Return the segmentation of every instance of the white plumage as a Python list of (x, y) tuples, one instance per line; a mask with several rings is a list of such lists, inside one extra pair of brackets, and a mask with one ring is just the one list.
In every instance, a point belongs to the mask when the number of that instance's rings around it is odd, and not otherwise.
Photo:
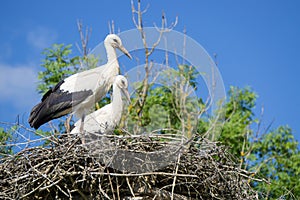
[[(112, 102), (106, 105), (100, 109), (90, 114), (85, 117), (84, 126), (84, 131), (86, 134), (93, 133), (105, 134), (113, 131), (116, 126), (120, 121), (123, 109), (122, 92), (130, 102), (130, 97), (127, 89), (128, 85), (127, 79), (123, 75), (119, 75), (115, 77), (113, 85)], [(75, 123), (75, 127), (72, 129), (71, 134), (76, 134), (80, 133), (81, 121), (79, 120)]]
[(55, 87), (49, 90), (43, 97), (40, 103), (33, 107), (28, 121), (31, 127), (38, 128), (45, 123), (51, 120), (65, 115), (71, 113), (75, 113), (77, 117), (81, 118), (83, 123), (85, 116), (95, 104), (97, 102), (106, 95), (112, 84), (115, 76), (119, 74), (119, 65), (116, 53), (116, 48), (120, 49), (121, 51), (131, 59), (131, 56), (123, 46), (119, 37), (115, 34), (111, 34), (106, 37), (104, 43), (107, 54), (108, 61), (107, 64), (85, 71), (75, 74), (58, 83)]

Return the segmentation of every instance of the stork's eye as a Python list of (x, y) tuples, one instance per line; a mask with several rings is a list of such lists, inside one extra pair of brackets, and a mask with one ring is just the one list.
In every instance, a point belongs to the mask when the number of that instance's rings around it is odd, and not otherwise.
[(122, 85), (125, 85), (125, 81), (123, 80), (121, 81)]
[(118, 43), (118, 40), (117, 39), (113, 39), (114, 42)]

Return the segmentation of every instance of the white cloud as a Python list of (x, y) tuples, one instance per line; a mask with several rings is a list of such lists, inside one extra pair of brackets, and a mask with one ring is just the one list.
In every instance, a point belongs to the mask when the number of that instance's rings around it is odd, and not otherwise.
[(20, 109), (21, 113), (25, 108), (27, 109), (34, 104), (38, 100), (38, 96), (36, 91), (37, 75), (37, 71), (35, 71), (34, 67), (29, 65), (27, 66), (11, 66), (0, 63), (0, 102), (1, 106), (11, 107), (15, 109)]
[(28, 32), (27, 37), (27, 42), (31, 45), (39, 50), (49, 47), (54, 43), (57, 38), (57, 33), (54, 31), (50, 29), (45, 27), (40, 26), (38, 27), (37, 27)]
[(0, 46), (0, 60), (3, 60), (11, 57), (12, 55), (12, 45), (10, 43), (6, 42), (5, 43), (1, 43)]

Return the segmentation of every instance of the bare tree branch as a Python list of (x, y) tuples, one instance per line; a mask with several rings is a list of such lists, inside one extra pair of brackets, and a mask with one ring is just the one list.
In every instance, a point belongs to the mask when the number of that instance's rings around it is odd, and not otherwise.
[(80, 48), (77, 43), (77, 47), (79, 51), (80, 51), (83, 57), (86, 57), (88, 54), (90, 50), (88, 49), (88, 45), (89, 39), (91, 32), (91, 28), (86, 27), (85, 31), (84, 29), (83, 31), (83, 26), (82, 21), (79, 21), (78, 19), (77, 23), (78, 31), (80, 35), (81, 46)]

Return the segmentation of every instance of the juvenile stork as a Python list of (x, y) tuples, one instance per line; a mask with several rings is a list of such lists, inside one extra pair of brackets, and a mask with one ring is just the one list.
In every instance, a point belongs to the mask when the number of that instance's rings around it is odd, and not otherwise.
[(105, 39), (104, 43), (106, 50), (108, 62), (104, 65), (75, 74), (61, 81), (53, 88), (48, 91), (42, 98), (40, 103), (33, 107), (28, 121), (31, 127), (37, 129), (42, 125), (49, 121), (63, 116), (70, 113), (74, 113), (77, 117), (81, 119), (81, 131), (83, 128), (83, 124), (85, 116), (95, 104), (104, 97), (110, 88), (115, 78), (119, 73), (119, 65), (116, 53), (116, 49), (120, 50), (131, 59), (131, 55), (129, 53), (123, 46), (120, 38), (114, 34), (109, 34)]
[[(112, 102), (106, 105), (100, 109), (90, 114), (85, 117), (84, 126), (84, 132), (92, 134), (105, 134), (113, 131), (116, 126), (120, 121), (123, 109), (122, 92), (128, 101), (130, 101), (130, 96), (128, 92), (128, 83), (126, 77), (119, 75), (115, 77), (113, 85)], [(75, 127), (72, 129), (71, 134), (78, 134), (82, 131), (80, 129), (81, 125), (81, 121), (79, 120), (75, 123)]]

